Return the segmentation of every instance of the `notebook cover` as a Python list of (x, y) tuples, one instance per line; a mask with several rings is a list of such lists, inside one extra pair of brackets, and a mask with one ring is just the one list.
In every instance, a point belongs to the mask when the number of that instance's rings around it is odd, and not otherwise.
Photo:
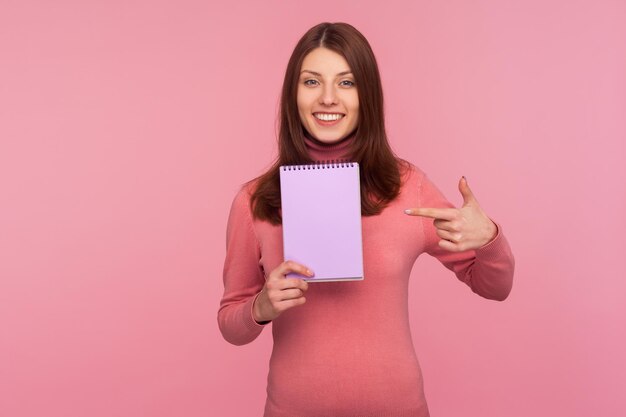
[(363, 268), (361, 210), (359, 164), (352, 162), (286, 166), (280, 166), (280, 177), (283, 233), (284, 259), (301, 263), (314, 271), (315, 276), (311, 278), (294, 273), (286, 274), (290, 277), (297, 277), (305, 279), (309, 282), (359, 280), (364, 279)]

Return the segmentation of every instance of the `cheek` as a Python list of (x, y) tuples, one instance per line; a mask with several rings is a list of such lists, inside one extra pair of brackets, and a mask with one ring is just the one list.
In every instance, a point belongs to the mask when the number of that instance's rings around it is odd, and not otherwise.
[(356, 100), (351, 107), (350, 112), (351, 110), (353, 120), (352, 122), (354, 126), (358, 125), (359, 121), (359, 107), (358, 100)]
[(355, 121), (355, 123), (358, 123), (359, 115), (359, 109), (358, 102), (357, 104), (353, 106), (351, 110), (353, 117)]
[(351, 97), (350, 101), (351, 111), (354, 113), (358, 114), (359, 107), (359, 103), (358, 94), (355, 92), (353, 96)]
[(351, 125), (351, 129), (357, 127), (359, 125), (359, 121), (358, 112), (357, 112), (352, 120)]
[(297, 98), (297, 105), (299, 114), (302, 116), (306, 113), (309, 106), (308, 106), (306, 98), (304, 94), (298, 93)]

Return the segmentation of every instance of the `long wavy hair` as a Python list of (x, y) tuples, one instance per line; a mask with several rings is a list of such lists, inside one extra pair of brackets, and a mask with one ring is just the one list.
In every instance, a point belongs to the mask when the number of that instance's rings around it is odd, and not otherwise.
[(358, 93), (359, 107), (358, 123), (354, 138), (348, 151), (352, 161), (360, 163), (361, 210), (363, 216), (370, 216), (378, 214), (400, 193), (402, 169), (409, 163), (395, 156), (389, 145), (384, 124), (383, 96), (382, 85), (376, 60), (368, 41), (357, 29), (346, 23), (331, 23), (325, 22), (317, 25), (308, 30), (297, 43), (287, 65), (281, 94), (278, 145), (278, 157), (271, 167), (263, 174), (247, 183), (255, 183), (251, 197), (251, 205), (253, 217), (260, 220), (266, 220), (275, 225), (282, 223), (281, 210), (279, 167), (283, 165), (303, 164), (313, 162), (309, 155), (304, 141), (305, 129), (300, 120), (297, 104), (297, 92), (301, 66), (306, 55), (314, 49), (320, 47), (329, 49), (343, 56), (353, 74)]

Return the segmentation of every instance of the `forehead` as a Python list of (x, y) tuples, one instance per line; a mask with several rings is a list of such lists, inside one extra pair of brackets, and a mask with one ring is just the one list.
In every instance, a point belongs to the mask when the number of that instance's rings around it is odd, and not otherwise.
[(339, 73), (351, 70), (347, 62), (344, 57), (329, 49), (320, 47), (313, 50), (306, 55), (303, 61), (301, 71), (306, 70), (314, 71), (326, 75), (335, 75)]

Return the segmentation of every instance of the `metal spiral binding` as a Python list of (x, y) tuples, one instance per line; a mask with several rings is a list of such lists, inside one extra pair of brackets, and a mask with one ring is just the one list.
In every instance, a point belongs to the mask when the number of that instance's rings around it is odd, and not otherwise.
[(310, 164), (292, 165), (281, 166), (280, 169), (284, 171), (309, 170), (314, 169), (346, 168), (352, 167), (358, 163), (353, 162), (343, 159), (334, 160), (316, 161)]

